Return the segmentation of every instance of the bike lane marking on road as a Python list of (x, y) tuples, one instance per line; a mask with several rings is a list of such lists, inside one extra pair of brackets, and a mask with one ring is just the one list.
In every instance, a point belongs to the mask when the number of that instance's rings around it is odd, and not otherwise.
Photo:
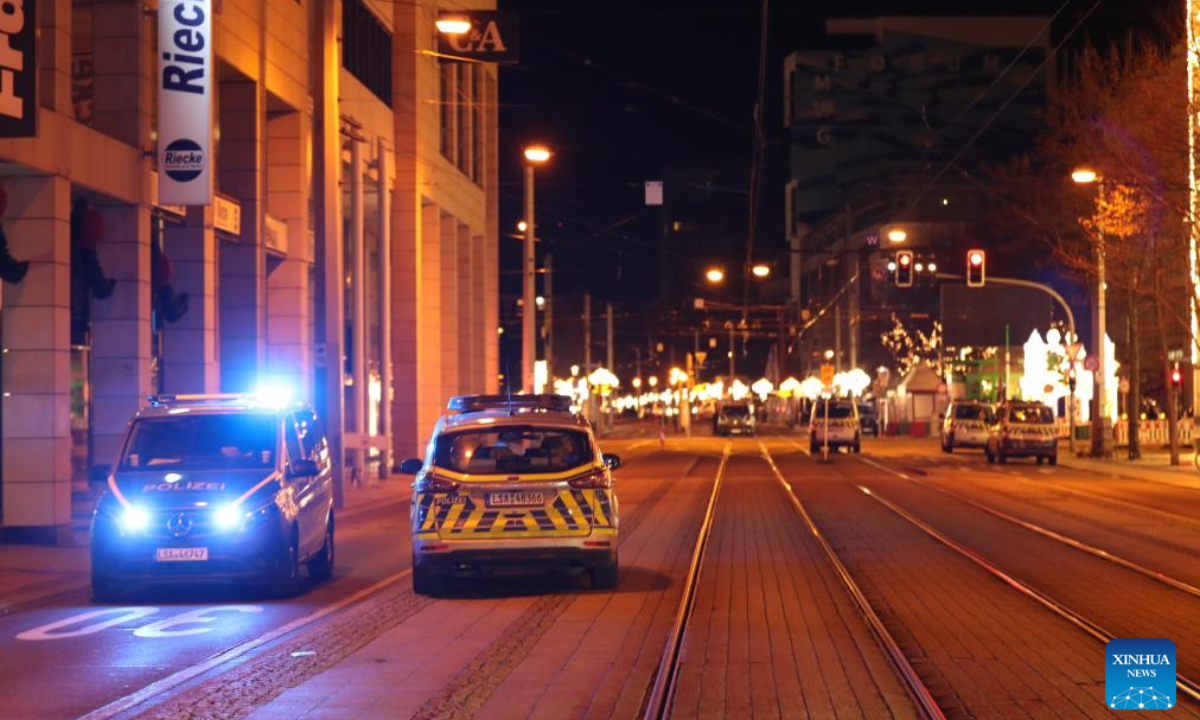
[(113, 718), (134, 708), (230, 661), (238, 658), (260, 647), (316, 622), (390, 586), (411, 575), (411, 568), (393, 574), (357, 592), (322, 607), (311, 613), (193, 665), (182, 669), (81, 717), (80, 720), (105, 720)]
[[(106, 608), (80, 613), (24, 631), (16, 635), (16, 639), (22, 641), (43, 641), (67, 639), (94, 634), (121, 624), (146, 618), (159, 612), (158, 607), (127, 607), (123, 608)], [(63, 630), (104, 616), (112, 616), (71, 630)]]

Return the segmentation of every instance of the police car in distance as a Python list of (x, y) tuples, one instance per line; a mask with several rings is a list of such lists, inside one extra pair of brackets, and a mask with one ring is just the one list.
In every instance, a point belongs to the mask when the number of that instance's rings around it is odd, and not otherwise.
[(810, 453), (815, 454), (827, 445), (832, 451), (839, 447), (847, 447), (854, 453), (861, 452), (861, 431), (857, 403), (851, 399), (834, 399), (826, 398), (813, 403), (810, 419)]
[(257, 395), (154, 395), (128, 426), (116, 464), (106, 469), (107, 483), (93, 516), (90, 545), (93, 594), (99, 601), (113, 600), (132, 586), (149, 582), (203, 579), (263, 582), (276, 594), (284, 596), (298, 592), (303, 563), (314, 580), (331, 578), (335, 560), (332, 467), (328, 445), (315, 412), (306, 406), (282, 401), (278, 394)]
[(415, 476), (410, 518), (413, 542), (413, 589), (420, 594), (437, 594), (447, 577), (533, 569), (572, 568), (588, 571), (593, 588), (614, 589), (618, 583), (618, 505), (612, 472), (621, 464), (617, 455), (602, 455), (587, 421), (570, 410), (571, 398), (553, 395), (478, 395), (452, 398), (448, 408), (454, 412), (438, 420), (424, 458), (403, 461), (401, 471)]

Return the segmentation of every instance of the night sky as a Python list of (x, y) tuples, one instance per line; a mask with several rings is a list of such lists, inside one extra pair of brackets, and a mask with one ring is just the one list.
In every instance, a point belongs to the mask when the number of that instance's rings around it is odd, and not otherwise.
[[(671, 177), (685, 183), (708, 183), (741, 228), (748, 226), (748, 193), (759, 45), (760, 4), (752, 1), (667, 3), (618, 1), (598, 3), (513, 0), (500, 6), (521, 13), (521, 64), (501, 69), (501, 171), (502, 291), (516, 294), (519, 284), (520, 242), (502, 235), (513, 232), (521, 213), (521, 147), (534, 140), (551, 146), (557, 154), (537, 179), (540, 252), (554, 251), (556, 299), (568, 311), (572, 296), (588, 290), (598, 299), (617, 302), (622, 335), (646, 333), (648, 319), (686, 298), (656, 299), (662, 212), (643, 206), (643, 182)], [(782, 218), (787, 159), (783, 144), (781, 76), (783, 57), (821, 35), (825, 18), (831, 15), (965, 14), (963, 2), (827, 2), (775, 2), (771, 3), (767, 65), (765, 126), (768, 142), (755, 255), (785, 264)], [(1151, 24), (1182, 1), (1103, 0), (1084, 28), (1093, 37)], [(972, 14), (1053, 14), (1063, 3), (1053, 0), (1005, 0), (970, 4)], [(1053, 31), (1060, 37), (1096, 0), (1069, 0)], [(661, 260), (684, 267), (687, 257), (666, 254)], [(741, 249), (746, 233), (744, 229), (729, 245)], [(741, 257), (718, 258), (736, 267)]]

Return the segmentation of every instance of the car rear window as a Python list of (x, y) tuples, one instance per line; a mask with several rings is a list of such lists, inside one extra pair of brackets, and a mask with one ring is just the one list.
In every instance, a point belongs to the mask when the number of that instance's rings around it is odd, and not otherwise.
[(274, 467), (277, 441), (276, 416), (257, 413), (242, 414), (179, 415), (138, 419), (134, 424), (120, 467), (125, 470), (172, 469), (269, 469)]
[(742, 405), (730, 405), (722, 408), (721, 412), (723, 416), (733, 418), (743, 418), (749, 416), (749, 407)]
[(954, 411), (954, 418), (960, 420), (980, 420), (987, 418), (987, 408), (981, 406), (969, 405), (958, 405)]
[[(828, 408), (828, 417), (831, 419), (852, 419), (854, 416), (854, 409), (852, 405), (836, 403), (829, 403)], [(818, 420), (824, 419), (826, 415), (826, 409), (824, 404), (819, 403), (815, 406), (814, 415)]]
[(1054, 422), (1054, 417), (1052, 412), (1049, 408), (1036, 406), (1017, 406), (1009, 408), (1009, 420), (1014, 423), (1021, 424), (1050, 424)]
[(532, 474), (558, 472), (593, 463), (594, 453), (588, 433), (576, 430), (527, 426), (506, 426), (492, 428), (467, 430), (443, 434), (436, 441), (434, 451), (434, 466), (462, 473), (509, 473)]

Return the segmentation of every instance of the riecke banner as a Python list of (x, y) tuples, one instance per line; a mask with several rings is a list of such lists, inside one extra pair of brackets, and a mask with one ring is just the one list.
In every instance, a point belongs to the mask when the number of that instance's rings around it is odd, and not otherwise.
[(203, 205), (211, 202), (211, 119), (212, 63), (211, 6), (208, 0), (163, 0), (159, 6), (158, 142), (159, 203), (170, 205)]

